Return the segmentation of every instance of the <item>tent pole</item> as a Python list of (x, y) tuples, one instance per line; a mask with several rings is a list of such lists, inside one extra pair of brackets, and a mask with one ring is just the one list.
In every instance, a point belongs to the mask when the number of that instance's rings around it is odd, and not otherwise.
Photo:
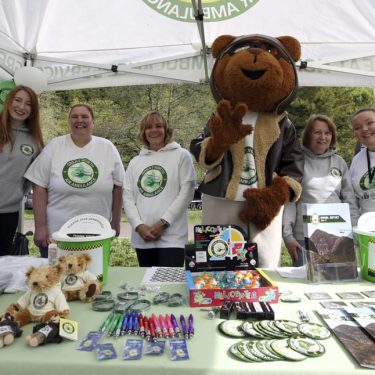
[(197, 4), (196, 5), (196, 0), (190, 0), (192, 1), (192, 5), (194, 12), (194, 16), (197, 23), (199, 33), (201, 41), (202, 46), (202, 50), (205, 74), (205, 83), (209, 82), (208, 64), (207, 59), (207, 48), (205, 40), (204, 25), (203, 21), (204, 17), (201, 0), (197, 0)]

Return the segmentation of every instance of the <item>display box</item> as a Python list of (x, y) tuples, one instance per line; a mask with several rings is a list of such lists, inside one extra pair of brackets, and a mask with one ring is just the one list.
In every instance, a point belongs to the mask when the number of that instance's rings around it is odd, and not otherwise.
[(303, 225), (305, 241), (304, 255), (307, 273), (307, 281), (313, 283), (321, 283), (347, 281), (352, 281), (358, 279), (357, 262), (353, 239), (353, 235), (351, 221), (349, 206), (347, 203), (331, 203), (327, 204), (302, 204), (303, 216)]
[(206, 276), (214, 278), (215, 275), (227, 275), (230, 279), (231, 274), (247, 272), (243, 270), (239, 271), (212, 271), (196, 272), (186, 271), (186, 277), (189, 290), (190, 306), (196, 307), (220, 306), (226, 301), (257, 302), (277, 303), (279, 295), (278, 288), (270, 278), (260, 269), (251, 270), (255, 277), (259, 277), (259, 286), (251, 288), (239, 287), (240, 288), (228, 287), (217, 287), (215, 288), (197, 287), (196, 280)]

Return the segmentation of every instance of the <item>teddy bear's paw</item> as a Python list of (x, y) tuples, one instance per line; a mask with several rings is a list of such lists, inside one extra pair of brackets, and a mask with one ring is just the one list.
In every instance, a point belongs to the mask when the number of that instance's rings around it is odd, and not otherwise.
[(88, 287), (88, 289), (86, 293), (86, 297), (88, 298), (93, 297), (97, 290), (96, 284), (90, 284)]
[(15, 336), (12, 334), (6, 334), (2, 339), (4, 346), (8, 346), (12, 344), (13, 344), (14, 340), (15, 340)]

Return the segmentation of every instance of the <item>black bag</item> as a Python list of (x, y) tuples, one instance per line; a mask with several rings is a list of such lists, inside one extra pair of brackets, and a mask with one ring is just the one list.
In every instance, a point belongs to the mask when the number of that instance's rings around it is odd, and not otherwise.
[(25, 234), (18, 232), (16, 232), (12, 243), (9, 249), (9, 255), (18, 256), (29, 255), (29, 249), (28, 244), (29, 246), (29, 239), (26, 237), (33, 234), (33, 232), (29, 231)]

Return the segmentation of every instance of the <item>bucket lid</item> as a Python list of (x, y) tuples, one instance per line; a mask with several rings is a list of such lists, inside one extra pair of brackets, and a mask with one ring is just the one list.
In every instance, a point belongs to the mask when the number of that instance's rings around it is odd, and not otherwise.
[(100, 215), (94, 214), (85, 214), (76, 216), (69, 220), (61, 227), (59, 231), (53, 233), (52, 238), (57, 241), (72, 242), (84, 242), (101, 240), (111, 238), (115, 236), (115, 231), (111, 227), (110, 223), (107, 219)]
[(369, 212), (365, 213), (359, 217), (357, 225), (357, 230), (363, 231), (366, 232), (370, 232), (375, 233), (375, 212)]

